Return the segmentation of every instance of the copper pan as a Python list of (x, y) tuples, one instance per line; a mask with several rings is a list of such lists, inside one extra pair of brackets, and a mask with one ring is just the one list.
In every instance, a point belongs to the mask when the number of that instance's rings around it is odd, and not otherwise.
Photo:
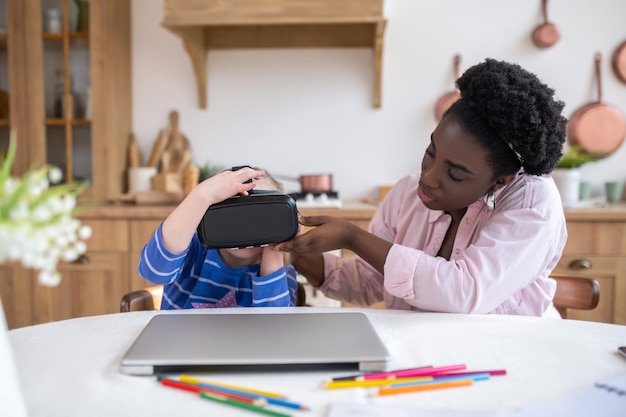
[(571, 145), (580, 145), (582, 149), (586, 152), (598, 154), (601, 157), (606, 157), (619, 148), (623, 141), (626, 135), (626, 123), (620, 111), (616, 108), (603, 102), (602, 97), (601, 70), (601, 53), (595, 53), (595, 70), (598, 100), (595, 102), (590, 103), (583, 106), (574, 112), (569, 121), (567, 127), (567, 132), (568, 140)]
[(443, 116), (446, 110), (455, 102), (460, 98), (460, 93), (456, 85), (456, 81), (460, 76), (460, 55), (456, 54), (453, 61), (455, 78), (454, 77), (455, 85), (455, 89), (444, 94), (440, 97), (436, 103), (435, 108), (435, 117), (438, 123)]
[(316, 174), (302, 175), (298, 178), (281, 175), (273, 175), (276, 179), (291, 181), (300, 183), (301, 192), (305, 194), (310, 193), (316, 194), (333, 192), (333, 175), (329, 173), (324, 174)]
[(548, 21), (547, 4), (548, 0), (542, 0), (542, 11), (544, 22), (540, 25), (536, 27), (532, 33), (531, 38), (534, 45), (540, 48), (547, 48), (553, 46), (560, 38), (560, 32), (556, 25)]
[(612, 64), (614, 72), (618, 79), (626, 84), (626, 40), (618, 46), (613, 54), (612, 60)]

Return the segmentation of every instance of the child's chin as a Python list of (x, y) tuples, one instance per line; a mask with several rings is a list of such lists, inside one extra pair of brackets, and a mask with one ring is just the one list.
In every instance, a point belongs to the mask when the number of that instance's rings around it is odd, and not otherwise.
[(262, 251), (262, 248), (256, 247), (252, 248), (234, 249), (229, 249), (229, 251), (232, 255), (233, 256), (239, 259), (246, 259), (252, 257), (258, 256)]

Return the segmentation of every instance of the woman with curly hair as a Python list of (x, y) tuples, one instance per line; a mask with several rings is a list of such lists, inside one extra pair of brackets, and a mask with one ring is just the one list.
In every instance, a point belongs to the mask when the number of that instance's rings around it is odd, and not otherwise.
[[(564, 103), (554, 98), (554, 91), (532, 74), (515, 64), (489, 59), (468, 69), (456, 82), (462, 97), (451, 106), (433, 132), (422, 160), (421, 170), (403, 178), (392, 188), (372, 219), (368, 232), (345, 220), (328, 216), (302, 217), (301, 224), (312, 229), (290, 241), (276, 245), (276, 249), (290, 252), (296, 269), (314, 286), (330, 297), (360, 305), (369, 305), (384, 300), (387, 308), (459, 313), (506, 314), (560, 317), (552, 305), (557, 283), (548, 277), (561, 256), (567, 237), (564, 214), (558, 190), (549, 174), (562, 154), (567, 120), (561, 114)], [(352, 259), (343, 259), (324, 252), (340, 248), (348, 249), (359, 255)]]

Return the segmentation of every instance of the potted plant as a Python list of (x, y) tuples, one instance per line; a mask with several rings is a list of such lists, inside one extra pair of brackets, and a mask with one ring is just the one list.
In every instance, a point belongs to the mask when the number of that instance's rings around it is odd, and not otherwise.
[(597, 160), (601, 157), (597, 154), (585, 152), (579, 145), (574, 145), (565, 150), (561, 158), (557, 163), (551, 174), (559, 190), (564, 205), (571, 205), (579, 200), (581, 173), (581, 167), (586, 164)]

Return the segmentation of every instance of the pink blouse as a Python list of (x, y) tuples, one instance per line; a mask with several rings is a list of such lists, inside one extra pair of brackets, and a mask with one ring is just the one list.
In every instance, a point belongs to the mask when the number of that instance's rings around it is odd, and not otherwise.
[(325, 281), (319, 288), (326, 295), (355, 304), (368, 305), (384, 300), (387, 308), (457, 313), (487, 313), (559, 317), (552, 304), (557, 283), (548, 276), (558, 262), (567, 239), (565, 219), (559, 192), (550, 176), (519, 175), (514, 181), (496, 192), (496, 208), (492, 211), (487, 209), (483, 198), (470, 205), (458, 228), (450, 261), (437, 256), (452, 218), (443, 212), (427, 209), (417, 195), (419, 172), (402, 178), (392, 189), (379, 207), (370, 224), (370, 232), (393, 243), (384, 264), (384, 277), (360, 258), (344, 259), (325, 253)]

